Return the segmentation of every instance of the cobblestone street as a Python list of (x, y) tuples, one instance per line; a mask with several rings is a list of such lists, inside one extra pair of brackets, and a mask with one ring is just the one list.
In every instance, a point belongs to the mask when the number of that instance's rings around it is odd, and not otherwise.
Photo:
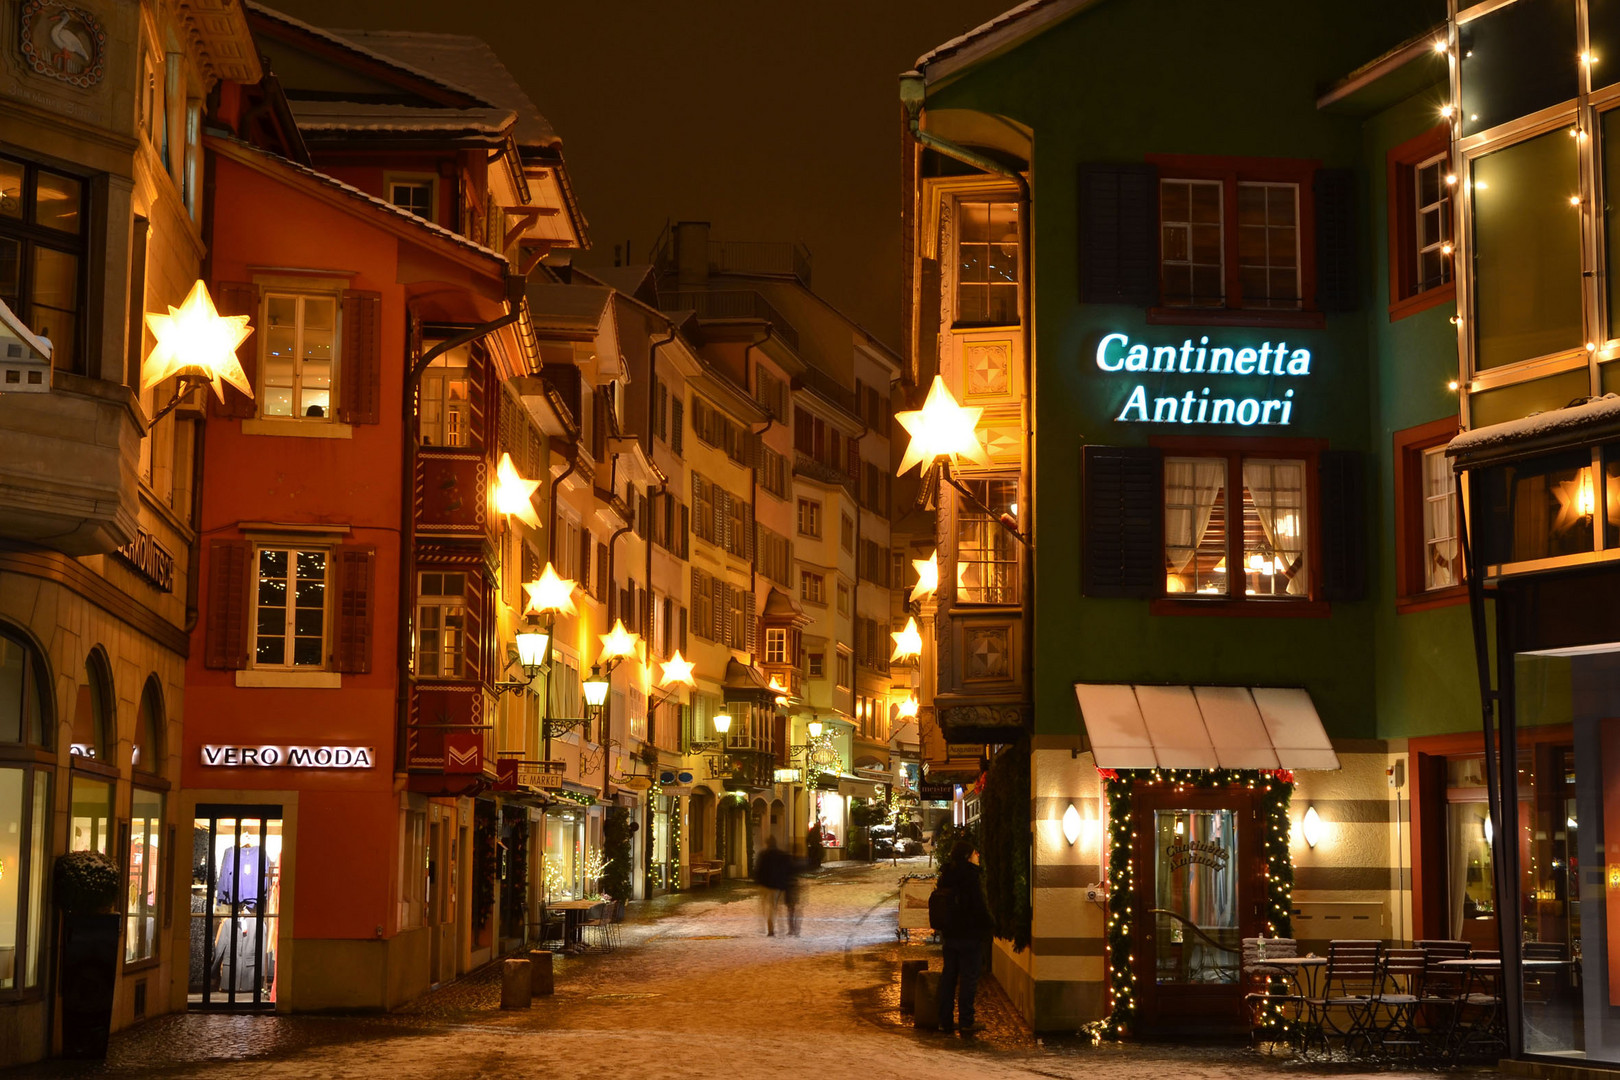
[[(982, 986), (980, 1014), (988, 1029), (975, 1041), (915, 1032), (898, 1008), (895, 919), (897, 868), (884, 864), (827, 868), (807, 883), (803, 936), (765, 938), (752, 891), (739, 883), (641, 905), (625, 929), (623, 946), (616, 953), (557, 959), (557, 992), (525, 1013), (499, 1011), (499, 976), (494, 965), (388, 1016), (304, 1016), (178, 1015), (163, 1017), (115, 1037), (106, 1066), (46, 1063), (11, 1074), (17, 1077), (379, 1078), (417, 1080), (539, 1075), (620, 1080), (629, 1071), (654, 1070), (662, 1076), (801, 1077), (808, 1069), (830, 1075), (933, 1078), (942, 1076), (1130, 1078), (1172, 1074), (1179, 1080), (1221, 1080), (1258, 1074), (1358, 1076), (1340, 1067), (1310, 1067), (1257, 1055), (1242, 1047), (1091, 1046), (1078, 1038), (1037, 1040), (1026, 1033), (994, 984)], [(935, 950), (910, 945), (904, 951), (925, 956)]]

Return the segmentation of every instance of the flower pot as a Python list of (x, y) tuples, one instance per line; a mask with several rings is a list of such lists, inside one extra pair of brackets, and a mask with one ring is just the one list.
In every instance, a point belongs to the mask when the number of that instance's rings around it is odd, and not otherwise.
[(63, 1058), (100, 1060), (106, 1057), (119, 955), (120, 916), (113, 914), (63, 913), (62, 920), (60, 981)]

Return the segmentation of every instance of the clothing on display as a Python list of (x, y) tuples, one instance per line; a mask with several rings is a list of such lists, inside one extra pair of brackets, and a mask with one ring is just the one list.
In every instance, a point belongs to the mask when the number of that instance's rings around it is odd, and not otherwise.
[(239, 849), (232, 847), (225, 850), (220, 860), (215, 897), (219, 903), (256, 905), (258, 901), (263, 857), (262, 849), (256, 845), (245, 845)]

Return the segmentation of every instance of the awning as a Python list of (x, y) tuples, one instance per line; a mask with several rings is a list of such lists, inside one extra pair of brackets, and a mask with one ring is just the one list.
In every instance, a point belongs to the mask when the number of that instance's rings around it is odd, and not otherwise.
[(1301, 689), (1254, 687), (1126, 685), (1076, 683), (1075, 688), (1086, 735), (1098, 768), (1251, 769), (1337, 769), (1341, 766), (1307, 691)]

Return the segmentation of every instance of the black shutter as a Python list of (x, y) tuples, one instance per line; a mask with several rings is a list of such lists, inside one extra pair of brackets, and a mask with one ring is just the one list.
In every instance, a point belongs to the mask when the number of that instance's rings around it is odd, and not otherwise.
[(1080, 166), (1079, 201), (1080, 300), (1084, 303), (1124, 304), (1146, 307), (1157, 303), (1159, 275), (1159, 212), (1157, 167), (1145, 164), (1084, 163)]
[(1345, 169), (1324, 169), (1317, 172), (1314, 185), (1316, 257), (1316, 307), (1323, 311), (1352, 311), (1358, 306), (1358, 265), (1356, 245), (1355, 172)]
[(1365, 599), (1367, 584), (1367, 528), (1365, 488), (1361, 454), (1355, 451), (1326, 451), (1321, 454), (1319, 465), (1319, 498), (1321, 529), (1320, 551), (1322, 560), (1321, 596), (1330, 601), (1354, 601)]
[(1152, 598), (1163, 594), (1164, 582), (1162, 458), (1158, 449), (1087, 445), (1083, 451), (1083, 507), (1082, 594), (1093, 597)]

